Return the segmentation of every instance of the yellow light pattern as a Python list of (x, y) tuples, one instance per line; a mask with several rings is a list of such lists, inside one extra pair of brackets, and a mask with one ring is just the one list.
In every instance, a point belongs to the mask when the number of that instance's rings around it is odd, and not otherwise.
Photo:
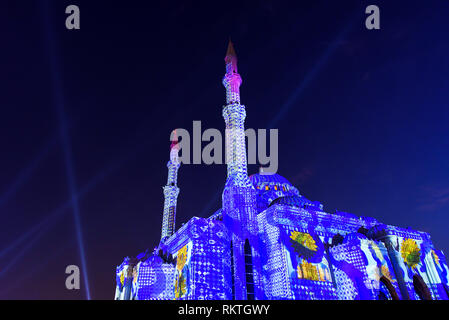
[(390, 282), (394, 282), (395, 281), (391, 275), (391, 274), (387, 265), (382, 265), (381, 268), (381, 274), (387, 278)]
[(431, 250), (432, 255), (437, 265), (440, 266), (440, 264), (439, 260), (440, 260), (438, 256), (435, 252), (434, 250)]
[(183, 269), (187, 260), (187, 245), (186, 245), (178, 251), (177, 260), (177, 270), (180, 271)]
[(297, 268), (297, 275), (299, 279), (304, 279), (316, 281), (331, 281), (330, 273), (327, 269), (323, 269), (320, 265), (317, 266), (304, 260), (300, 263), (298, 263)]
[(181, 273), (177, 278), (175, 284), (175, 298), (178, 299), (182, 297), (183, 297), (186, 292), (186, 281), (183, 275)]
[(317, 251), (317, 246), (315, 242), (315, 241), (310, 234), (296, 231), (292, 231), (290, 237), (293, 240), (299, 243), (304, 246), (310, 250), (315, 251)]
[(411, 267), (413, 270), (419, 264), (420, 260), (420, 250), (418, 245), (415, 240), (411, 239), (405, 239), (402, 244), (400, 249), (401, 255), (408, 267)]

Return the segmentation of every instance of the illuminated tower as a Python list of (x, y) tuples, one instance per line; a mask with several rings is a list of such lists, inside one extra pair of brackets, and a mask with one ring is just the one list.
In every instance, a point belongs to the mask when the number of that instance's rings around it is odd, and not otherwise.
[(170, 159), (167, 164), (168, 170), (168, 176), (167, 185), (163, 187), (164, 197), (165, 199), (164, 204), (163, 221), (162, 228), (161, 243), (164, 243), (169, 237), (173, 235), (175, 228), (176, 208), (177, 202), (177, 198), (179, 194), (179, 189), (177, 186), (177, 178), (178, 170), (180, 166), (180, 161), (178, 156), (179, 148), (178, 144), (177, 139), (176, 131), (173, 132), (172, 143), (170, 149)]
[(244, 123), (246, 115), (245, 106), (240, 104), (240, 95), (239, 88), (243, 80), (237, 70), (237, 57), (232, 43), (230, 40), (225, 58), (226, 66), (226, 73), (223, 80), (223, 84), (226, 89), (226, 105), (223, 109), (223, 114), (226, 124), (226, 157), (228, 180), (232, 175), (237, 175), (238, 180), (248, 186), (252, 185), (247, 178), (247, 163), (245, 146)]
[(226, 147), (227, 181), (222, 195), (223, 207), (223, 220), (230, 233), (231, 247), (231, 262), (232, 290), (230, 299), (263, 299), (259, 246), (257, 231), (256, 210), (256, 192), (248, 177), (247, 170), (247, 159), (246, 155), (244, 122), (246, 115), (245, 106), (240, 104), (240, 94), (239, 90), (242, 80), (237, 69), (237, 57), (232, 43), (230, 40), (225, 58), (226, 68), (226, 73), (223, 80), (223, 84), (226, 89), (226, 104), (223, 108), (223, 115), (226, 125)]

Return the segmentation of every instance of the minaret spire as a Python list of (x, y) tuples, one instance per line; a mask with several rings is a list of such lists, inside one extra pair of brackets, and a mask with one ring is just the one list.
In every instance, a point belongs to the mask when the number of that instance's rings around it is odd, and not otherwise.
[(227, 104), (240, 103), (240, 95), (239, 88), (242, 82), (241, 76), (238, 74), (237, 61), (237, 56), (233, 44), (231, 40), (229, 40), (227, 52), (225, 57), (226, 69), (226, 74), (223, 80), (223, 83), (226, 89), (226, 99)]
[(235, 55), (235, 52), (231, 37), (229, 37), (228, 45), (227, 54), (228, 55)]
[(225, 61), (226, 59), (226, 58), (230, 58), (235, 57), (236, 60), (237, 56), (232, 42), (231, 39), (229, 39), (228, 46)]
[(167, 185), (163, 187), (164, 197), (165, 199), (164, 204), (163, 221), (162, 228), (161, 243), (165, 242), (170, 236), (172, 236), (175, 230), (176, 208), (177, 202), (177, 198), (179, 194), (179, 189), (177, 186), (177, 176), (178, 170), (180, 166), (178, 138), (175, 129), (172, 134), (171, 139), (172, 143), (170, 149), (170, 159), (167, 164), (168, 170), (168, 174)]

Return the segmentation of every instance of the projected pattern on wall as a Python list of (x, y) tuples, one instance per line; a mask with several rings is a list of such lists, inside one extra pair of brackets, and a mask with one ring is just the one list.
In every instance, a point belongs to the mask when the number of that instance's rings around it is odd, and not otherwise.
[(435, 248), (428, 233), (384, 224), (373, 218), (357, 216), (344, 212), (326, 213), (321, 203), (307, 199), (285, 178), (277, 174), (255, 174), (248, 177), (244, 129), (247, 108), (240, 104), (240, 87), (242, 79), (237, 70), (237, 57), (231, 41), (225, 58), (226, 72), (223, 81), (226, 91), (226, 104), (222, 110), (226, 128), (227, 174), (222, 196), (222, 207), (207, 218), (194, 217), (176, 231), (175, 226), (177, 198), (180, 190), (177, 186), (177, 174), (180, 167), (177, 141), (171, 145), (167, 184), (164, 188), (164, 204), (161, 240), (153, 252), (145, 252), (134, 258), (127, 258), (116, 268), (116, 299), (122, 300), (135, 299), (249, 299), (448, 299), (448, 269), (444, 253)]

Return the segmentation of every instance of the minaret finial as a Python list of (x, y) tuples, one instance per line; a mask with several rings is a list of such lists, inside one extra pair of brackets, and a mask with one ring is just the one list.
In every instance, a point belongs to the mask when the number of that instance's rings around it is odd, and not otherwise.
[(239, 75), (237, 67), (237, 56), (233, 44), (231, 40), (229, 40), (227, 51), (225, 58), (226, 68), (226, 73), (224, 78), (223, 83), (226, 89), (226, 98), (227, 104), (240, 103), (240, 97), (239, 88), (242, 82), (241, 76)]
[(228, 57), (237, 57), (233, 44), (231, 40), (231, 38), (229, 38), (228, 46), (226, 55), (226, 59)]
[(172, 145), (171, 143), (170, 149), (176, 148), (179, 149), (178, 142), (178, 136), (176, 130), (177, 129), (173, 130), (171, 137)]

